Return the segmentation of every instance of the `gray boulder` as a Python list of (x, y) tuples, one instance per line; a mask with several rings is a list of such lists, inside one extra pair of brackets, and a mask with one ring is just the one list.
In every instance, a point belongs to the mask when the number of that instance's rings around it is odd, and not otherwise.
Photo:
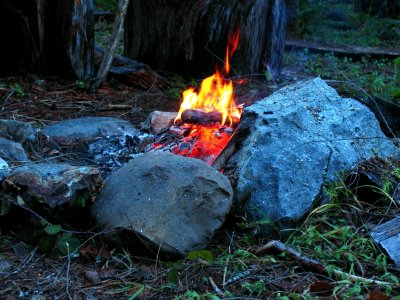
[(82, 118), (72, 119), (65, 121), (58, 122), (54, 124), (47, 126), (43, 129), (43, 133), (49, 137), (52, 140), (62, 145), (71, 145), (79, 142), (83, 140), (93, 139), (102, 137), (113, 136), (135, 136), (138, 134), (138, 130), (133, 127), (128, 121), (121, 119), (109, 117), (84, 117)]
[(318, 78), (284, 88), (244, 110), (239, 130), (239, 135), (246, 135), (237, 154), (237, 184), (235, 194), (235, 200), (239, 207), (242, 207), (252, 220), (263, 221), (262, 232), (267, 235), (271, 233), (271, 223), (275, 228), (284, 229), (293, 227), (308, 213), (323, 190), (324, 183), (337, 179), (341, 171), (350, 170), (356, 163), (376, 155), (383, 157), (399, 155), (399, 151), (382, 132), (374, 115), (367, 107), (352, 99), (342, 98), (320, 78)]
[(223, 223), (232, 205), (233, 192), (229, 180), (222, 174), (200, 160), (178, 156), (162, 152), (152, 152), (134, 159), (110, 176), (106, 182), (105, 187), (92, 207), (92, 213), (97, 222), (103, 226), (106, 231), (118, 228), (126, 228), (131, 229), (149, 240), (158, 248), (168, 253), (181, 254), (191, 250), (205, 247), (211, 239), (214, 233)]

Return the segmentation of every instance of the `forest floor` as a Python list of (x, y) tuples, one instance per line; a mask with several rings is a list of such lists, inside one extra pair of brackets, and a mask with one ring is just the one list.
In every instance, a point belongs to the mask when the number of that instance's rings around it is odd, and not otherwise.
[[(286, 249), (262, 248), (270, 241), (257, 235), (258, 224), (250, 222), (242, 216), (230, 215), (207, 249), (192, 252), (182, 258), (162, 258), (145, 255), (136, 249), (109, 249), (96, 232), (73, 233), (82, 242), (77, 252), (66, 256), (53, 249), (44, 253), (37, 244), (30, 242), (18, 228), (0, 233), (0, 299), (7, 299), (179, 299), (361, 299), (400, 299), (400, 270), (372, 240), (369, 235), (370, 225), (389, 220), (400, 213), (393, 190), (400, 181), (400, 167), (388, 161), (372, 160), (366, 165), (378, 173), (391, 174), (392, 180), (383, 178), (382, 187), (369, 187), (368, 192), (376, 195), (376, 202), (369, 202), (351, 191), (344, 177), (328, 188), (332, 203), (312, 212), (303, 223), (285, 239)], [(111, 116), (123, 118), (138, 126), (154, 110), (177, 111), (180, 103), (180, 92), (190, 84), (178, 76), (166, 76), (172, 84), (168, 88), (157, 90), (143, 90), (124, 85), (116, 80), (110, 80), (94, 93), (88, 93), (85, 82), (56, 77), (29, 76), (0, 79), (1, 119), (15, 119), (41, 126), (57, 121), (84, 116)], [(337, 57), (333, 54), (314, 54), (305, 50), (285, 52), (283, 72), (280, 76), (267, 73), (255, 74), (235, 90), (237, 100), (250, 102), (266, 97), (279, 88), (305, 78), (317, 76), (344, 83), (337, 88), (343, 95), (355, 97), (381, 97), (398, 104), (396, 88), (400, 88), (400, 63), (386, 59), (371, 59), (367, 57), (357, 61)], [(320, 11), (303, 11), (303, 19), (288, 35), (313, 40), (311, 24)], [(333, 38), (342, 35), (334, 33), (326, 43), (352, 43), (364, 46), (380, 46), (378, 42), (364, 44), (360, 41)], [(22, 213), (20, 223), (34, 217)], [(398, 40), (392, 38), (394, 44), (386, 44), (387, 47), (399, 47)], [(318, 260), (318, 266), (306, 264), (311, 258)], [(349, 83), (362, 89), (350, 88)], [(8, 271), (11, 263), (14, 271)]]

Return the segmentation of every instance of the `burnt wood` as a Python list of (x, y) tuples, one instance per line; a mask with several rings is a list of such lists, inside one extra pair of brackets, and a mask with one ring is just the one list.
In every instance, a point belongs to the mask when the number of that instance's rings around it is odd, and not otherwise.
[(132, 0), (128, 8), (125, 30), (125, 55), (131, 58), (142, 61), (156, 70), (164, 70), (176, 72), (186, 75), (203, 77), (215, 71), (215, 65), (223, 63), (229, 35), (240, 27), (240, 35), (238, 47), (231, 60), (232, 68), (232, 75), (256, 73), (267, 68), (277, 71), (280, 67), (284, 48), (286, 18), (284, 1), (278, 0), (233, 0), (229, 1), (221, 0), (210, 1), (192, 0), (179, 1), (175, 0), (150, 0), (144, 1)]

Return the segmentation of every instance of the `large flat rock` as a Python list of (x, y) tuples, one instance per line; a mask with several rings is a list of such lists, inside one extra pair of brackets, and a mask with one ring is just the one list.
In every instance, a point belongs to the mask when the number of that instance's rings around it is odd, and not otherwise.
[(122, 119), (109, 117), (81, 117), (83, 118), (72, 119), (55, 123), (51, 125), (47, 126), (43, 129), (44, 134), (48, 136), (52, 140), (62, 145), (70, 145), (78, 142), (84, 140), (92, 139), (110, 136), (123, 136), (127, 135), (132, 136), (136, 136), (139, 132), (127, 121)]

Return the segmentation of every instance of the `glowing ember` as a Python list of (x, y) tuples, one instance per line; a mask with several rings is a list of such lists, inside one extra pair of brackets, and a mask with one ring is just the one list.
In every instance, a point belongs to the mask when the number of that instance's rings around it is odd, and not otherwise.
[[(231, 125), (239, 121), (241, 113), (241, 108), (236, 105), (233, 94), (233, 84), (231, 80), (227, 80), (222, 76), (218, 70), (217, 70), (215, 74), (203, 80), (201, 84), (199, 92), (197, 93), (194, 88), (189, 88), (183, 92), (183, 101), (180, 107), (177, 118), (175, 119), (175, 123), (182, 121), (181, 118), (183, 112), (188, 109), (193, 109), (202, 111), (206, 113), (214, 112), (218, 112), (221, 114), (220, 125)], [(225, 65), (225, 72), (227, 76), (230, 70), (229, 59), (237, 47), (239, 39), (239, 29), (236, 34), (232, 37), (229, 40), (226, 52)]]

